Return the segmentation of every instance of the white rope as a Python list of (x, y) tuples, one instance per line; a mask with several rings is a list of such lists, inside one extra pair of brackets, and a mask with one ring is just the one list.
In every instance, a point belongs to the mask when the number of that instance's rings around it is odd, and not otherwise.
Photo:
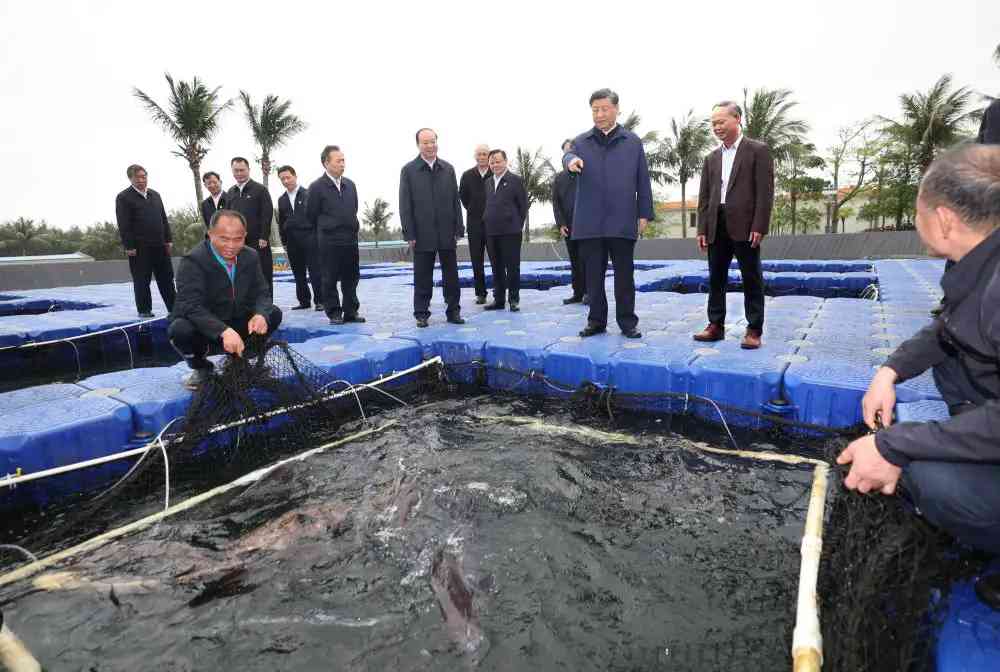
[(79, 350), (75, 343), (71, 341), (66, 341), (74, 349), (77, 366), (77, 376), (76, 380), (77, 382), (81, 379), (82, 375), (82, 363), (80, 355)]
[(0, 347), (0, 352), (8, 350), (39, 347), (64, 342), (70, 342), (117, 331), (123, 329), (128, 329), (164, 320), (168, 318), (166, 316), (159, 318), (154, 318), (124, 325), (112, 327), (106, 329), (63, 338), (39, 342), (31, 342), (10, 346)]
[(404, 400), (392, 394), (370, 384), (360, 384), (356, 386), (359, 387), (366, 388), (380, 393), (398, 402), (404, 406), (409, 407), (407, 406), (411, 405)]
[[(102, 457), (18, 476), (0, 477), (0, 488), (15, 486), (19, 484), (120, 460), (143, 455), (156, 445), (156, 438), (145, 446)], [(283, 408), (276, 409), (266, 413), (213, 427), (209, 432), (211, 434), (242, 426), (258, 420), (272, 417), (288, 412), (352, 394), (348, 389), (312, 401)], [(436, 356), (413, 367), (393, 373), (370, 384), (373, 387), (414, 373), (430, 366), (442, 364), (441, 356)], [(171, 445), (184, 439), (182, 435), (163, 443)]]
[(165, 445), (161, 438), (158, 437), (158, 441), (164, 462), (165, 480), (164, 511), (169, 510), (170, 478), (169, 461)]
[(367, 425), (368, 421), (366, 416), (359, 396), (354, 385), (350, 382), (346, 380), (334, 380), (320, 388), (321, 392), (331, 385), (341, 383), (347, 386), (350, 392), (354, 394), (363, 422)]
[(822, 642), (818, 606), (817, 584), (822, 546), (823, 523), (829, 468), (825, 463), (815, 466), (812, 488), (801, 549), (802, 560), (800, 570), (795, 627), (793, 632), (792, 651), (794, 672), (819, 672), (823, 664)]
[(129, 336), (127, 332), (124, 327), (119, 327), (119, 329), (125, 337), (125, 340), (128, 348), (130, 359), (130, 368), (135, 369), (135, 364), (134, 357)]
[(12, 544), (0, 544), (0, 550), (6, 550), (20, 552), (29, 559), (34, 562), (38, 562), (38, 558), (28, 550), (20, 546)]

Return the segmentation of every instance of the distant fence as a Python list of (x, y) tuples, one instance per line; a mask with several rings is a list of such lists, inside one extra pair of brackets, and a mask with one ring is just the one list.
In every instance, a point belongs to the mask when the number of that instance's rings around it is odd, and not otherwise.
[[(762, 256), (766, 259), (851, 259), (909, 257), (926, 256), (926, 251), (915, 231), (844, 234), (781, 236), (767, 237), (763, 243)], [(127, 260), (80, 262), (18, 263), (9, 259), (0, 268), (0, 291), (125, 282), (131, 281)], [(695, 239), (655, 239), (638, 241), (636, 259), (691, 259), (701, 257)], [(383, 241), (376, 248), (372, 242), (359, 245), (361, 263), (406, 262), (412, 260), (409, 249), (403, 241)], [(557, 261), (567, 257), (565, 243), (545, 241), (524, 244), (521, 257), (526, 261)], [(468, 247), (463, 244), (458, 249), (459, 260), (469, 260)], [(284, 261), (283, 250), (276, 248), (276, 261)], [(180, 259), (174, 258), (175, 268)]]

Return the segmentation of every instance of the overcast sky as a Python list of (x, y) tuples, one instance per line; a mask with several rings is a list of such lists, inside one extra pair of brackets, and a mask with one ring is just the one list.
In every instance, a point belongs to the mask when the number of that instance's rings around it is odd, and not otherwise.
[[(689, 109), (706, 116), (712, 103), (759, 86), (791, 88), (800, 104), (798, 114), (812, 125), (811, 140), (823, 149), (833, 143), (838, 128), (874, 114), (897, 115), (899, 93), (929, 88), (943, 72), (978, 91), (1000, 93), (1000, 71), (990, 57), (1000, 38), (1000, 3), (995, 0), (908, 1), (672, 2), (393, 2), (67, 2), (0, 0), (0, 197), (0, 221), (25, 216), (63, 228), (114, 219), (114, 196), (127, 185), (124, 168), (135, 161), (148, 169), (150, 187), (160, 191), (168, 209), (194, 203), (194, 186), (186, 162), (170, 154), (173, 145), (131, 94), (137, 86), (163, 103), (166, 99), (165, 71), (182, 80), (196, 75), (228, 99), (244, 88), (257, 100), (270, 93), (293, 100), (293, 109), (310, 127), (274, 156), (275, 163), (292, 163), (305, 185), (321, 174), (320, 149), (327, 143), (340, 144), (362, 201), (385, 198), (396, 212), (399, 167), (416, 155), (413, 134), (419, 126), (432, 126), (439, 131), (440, 156), (462, 170), (471, 166), (473, 147), (481, 142), (513, 152), (515, 146), (539, 147), (556, 159), (560, 140), (590, 127), (588, 100), (591, 90), (608, 85), (620, 94), (622, 111), (639, 110), (644, 128), (664, 130)], [(228, 159), (234, 155), (258, 156), (241, 111), (228, 111), (201, 169), (217, 170), (231, 186)], [(549, 207), (533, 209), (533, 225), (553, 221)], [(276, 199), (282, 188), (272, 175), (271, 192)], [(678, 197), (677, 189), (666, 189), (660, 195)]]

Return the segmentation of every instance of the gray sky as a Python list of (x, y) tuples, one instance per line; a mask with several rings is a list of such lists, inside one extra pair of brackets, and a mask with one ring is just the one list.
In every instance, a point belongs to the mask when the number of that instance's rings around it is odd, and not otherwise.
[[(897, 115), (899, 93), (930, 87), (943, 72), (979, 91), (1000, 93), (1000, 72), (990, 57), (1000, 38), (1000, 1), (953, 0), (945, 4), (917, 0), (677, 3), (509, 1), (501, 3), (449, 2), (191, 2), (145, 3), (0, 0), (0, 148), (0, 221), (25, 216), (63, 228), (114, 219), (114, 196), (127, 185), (125, 166), (136, 161), (148, 169), (150, 186), (161, 193), (168, 209), (194, 203), (193, 180), (185, 161), (171, 155), (172, 144), (130, 93), (135, 85), (163, 103), (166, 99), (165, 71), (182, 80), (196, 75), (231, 98), (244, 88), (257, 100), (270, 92), (287, 99), (310, 127), (273, 158), (294, 165), (305, 185), (321, 174), (320, 149), (329, 142), (345, 149), (348, 176), (356, 181), (362, 202), (384, 197), (396, 212), (399, 167), (417, 154), (412, 134), (421, 125), (439, 131), (440, 155), (461, 170), (471, 166), (473, 147), (481, 142), (513, 152), (516, 146), (538, 147), (556, 159), (560, 140), (591, 126), (587, 100), (591, 90), (608, 85), (620, 93), (622, 111), (639, 110), (645, 129), (665, 130), (689, 109), (706, 116), (712, 103), (759, 86), (793, 88), (800, 115), (812, 125), (810, 139), (822, 149), (832, 144), (839, 127), (874, 114)], [(228, 159), (235, 154), (257, 155), (241, 111), (228, 112), (201, 169), (218, 171), (231, 186)], [(532, 212), (534, 225), (553, 221), (545, 205)], [(282, 188), (272, 175), (271, 192), (276, 199)], [(677, 198), (680, 191), (673, 187), (659, 193)]]

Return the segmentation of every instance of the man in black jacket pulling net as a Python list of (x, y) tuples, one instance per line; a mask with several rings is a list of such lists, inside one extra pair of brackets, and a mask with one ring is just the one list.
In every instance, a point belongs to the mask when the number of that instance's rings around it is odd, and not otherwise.
[[(966, 145), (942, 154), (928, 169), (921, 182), (916, 208), (916, 229), (932, 253), (956, 263), (942, 279), (945, 301), (941, 316), (900, 346), (877, 372), (863, 400), (864, 421), (875, 429), (879, 418), (888, 426), (896, 399), (894, 386), (932, 368), (935, 382), (949, 408), (950, 418), (941, 422), (899, 423), (851, 443), (838, 459), (838, 463), (853, 465), (844, 485), (864, 493), (876, 491), (891, 495), (899, 487), (924, 518), (973, 548), (1000, 555), (1000, 417), (1000, 275), (1000, 146)], [(976, 589), (981, 598), (1000, 609), (1000, 574), (981, 579)]]
[(243, 215), (236, 211), (223, 209), (214, 213), (209, 226), (209, 240), (198, 245), (181, 261), (177, 276), (178, 295), (171, 313), (168, 335), (173, 346), (184, 358), (193, 371), (185, 385), (194, 390), (212, 373), (213, 365), (206, 357), (212, 344), (220, 344), (225, 352), (240, 357), (250, 334), (269, 335), (281, 324), (282, 313), (271, 301), (269, 288), (259, 262), (257, 251), (245, 245), (247, 229)]

